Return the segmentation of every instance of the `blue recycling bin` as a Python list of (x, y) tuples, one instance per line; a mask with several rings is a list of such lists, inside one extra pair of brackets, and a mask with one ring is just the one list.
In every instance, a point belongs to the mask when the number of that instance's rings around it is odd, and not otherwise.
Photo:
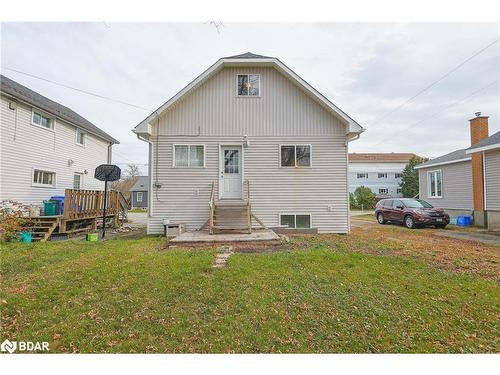
[(470, 226), (472, 223), (472, 217), (470, 216), (458, 216), (457, 219), (457, 225), (463, 227)]
[(49, 199), (57, 202), (56, 209), (56, 215), (63, 215), (64, 211), (64, 203), (65, 197), (63, 196), (53, 196)]

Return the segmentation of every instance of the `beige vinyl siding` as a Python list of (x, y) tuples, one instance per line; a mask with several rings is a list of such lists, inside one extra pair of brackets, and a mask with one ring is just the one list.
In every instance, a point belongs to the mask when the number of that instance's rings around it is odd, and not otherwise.
[[(472, 178), (471, 165), (470, 161), (455, 163), (419, 169), (419, 191), (421, 199), (426, 200), (436, 207), (447, 209), (472, 210)], [(428, 196), (427, 176), (427, 172), (435, 170), (442, 170), (442, 198), (432, 198)]]
[[(153, 135), (197, 135), (199, 130), (201, 136), (325, 136), (344, 135), (346, 127), (300, 89), (276, 70), (270, 67), (251, 67), (245, 68), (225, 68), (219, 72), (176, 105), (161, 116), (160, 121), (159, 134), (157, 126), (153, 126)], [(236, 97), (236, 76), (240, 73), (260, 74), (261, 97)], [(153, 120), (152, 124), (157, 124), (157, 120)]]
[(485, 164), (486, 186), (486, 206), (487, 210), (500, 210), (500, 150), (496, 150), (494, 151), (490, 151), (485, 153)]
[[(250, 180), (253, 213), (269, 227), (279, 226), (278, 213), (303, 213), (312, 215), (312, 226), (322, 232), (333, 232), (344, 233), (348, 232), (346, 154), (345, 138), (341, 136), (335, 137), (250, 137), (251, 146), (243, 149), (244, 179)], [(161, 137), (159, 143), (153, 137), (152, 162), (152, 178), (161, 184), (161, 189), (153, 188), (151, 216), (148, 226), (148, 233), (161, 233), (163, 219), (169, 219), (173, 222), (185, 223), (188, 229), (198, 229), (208, 220), (208, 203), (212, 181), (218, 185), (219, 161), (219, 144), (241, 143), (242, 137)], [(187, 143), (205, 144), (206, 168), (188, 169), (172, 168), (172, 145)], [(312, 156), (310, 168), (280, 168), (279, 147), (283, 143), (311, 144)], [(158, 163), (155, 162), (158, 152)], [(332, 204), (332, 210), (327, 209)]]
[[(86, 133), (85, 148), (75, 144), (75, 127), (60, 120), (55, 121), (54, 132), (31, 124), (31, 107), (18, 102), (16, 111), (9, 109), (7, 97), (1, 95), (1, 121), (0, 139), (1, 146), (0, 187), (0, 200), (9, 199), (34, 204), (41, 204), (43, 200), (51, 196), (64, 194), (64, 189), (73, 187), (73, 173), (84, 173), (85, 169), (89, 173), (83, 175), (82, 184), (82, 189), (103, 189), (103, 183), (93, 178), (96, 165), (107, 163), (109, 143), (90, 134)], [(33, 168), (56, 172), (56, 184), (54, 188), (32, 186)], [(68, 160), (73, 160), (73, 164), (68, 166)]]

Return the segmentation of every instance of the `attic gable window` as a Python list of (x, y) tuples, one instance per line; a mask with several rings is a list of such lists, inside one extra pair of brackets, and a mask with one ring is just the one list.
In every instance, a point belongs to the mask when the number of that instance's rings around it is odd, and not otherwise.
[(237, 95), (246, 97), (251, 96), (260, 96), (260, 75), (254, 74), (239, 74), (237, 77), (238, 84), (238, 88)]

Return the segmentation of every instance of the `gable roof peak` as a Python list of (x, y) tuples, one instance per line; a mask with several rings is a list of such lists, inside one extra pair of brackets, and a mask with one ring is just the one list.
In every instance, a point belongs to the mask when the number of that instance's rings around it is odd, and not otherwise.
[(232, 56), (224, 57), (227, 59), (244, 59), (253, 58), (257, 59), (262, 58), (274, 58), (272, 57), (255, 54), (251, 52), (247, 52), (242, 54)]

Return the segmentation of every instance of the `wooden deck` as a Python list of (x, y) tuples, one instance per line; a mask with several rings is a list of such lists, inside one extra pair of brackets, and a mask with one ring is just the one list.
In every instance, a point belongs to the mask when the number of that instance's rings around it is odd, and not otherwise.
[[(62, 215), (33, 217), (29, 218), (32, 237), (34, 241), (46, 241), (53, 233), (64, 234), (69, 234), (92, 231), (96, 231), (100, 221), (102, 227), (102, 216), (104, 204), (104, 192), (93, 190), (79, 190), (65, 189), (64, 211)], [(119, 192), (115, 191), (110, 191), (107, 196), (106, 221), (110, 219), (113, 227), (116, 227), (119, 223), (119, 215), (128, 209), (128, 207), (124, 207), (120, 200)]]

